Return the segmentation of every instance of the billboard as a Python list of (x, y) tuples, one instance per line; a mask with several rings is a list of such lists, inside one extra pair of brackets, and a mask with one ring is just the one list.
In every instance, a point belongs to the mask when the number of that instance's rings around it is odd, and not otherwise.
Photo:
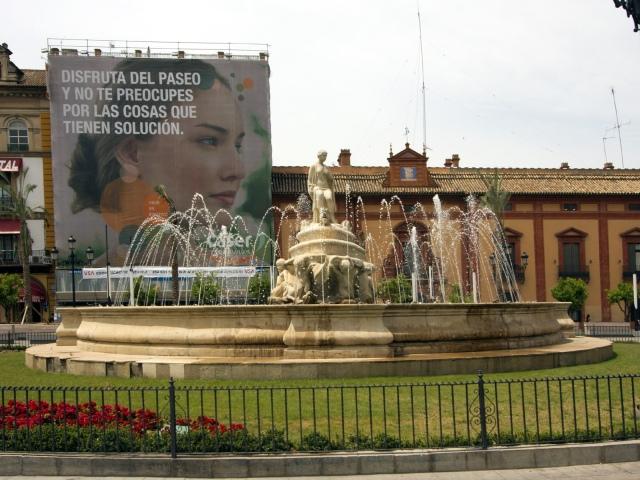
[[(253, 259), (262, 264), (266, 259), (264, 247), (273, 225), (262, 217), (271, 205), (271, 161), (268, 63), (264, 60), (135, 58), (64, 56), (51, 55), (48, 61), (48, 76), (51, 110), (56, 245), (63, 259), (68, 252), (66, 239), (72, 234), (76, 240), (76, 254), (81, 257), (89, 245), (96, 253), (96, 266), (104, 265), (107, 257), (112, 265), (121, 265), (140, 225), (151, 215), (167, 216), (170, 206), (157, 192), (161, 185), (178, 212), (205, 206), (215, 216), (215, 226), (208, 225), (207, 241), (213, 248), (225, 248), (225, 264), (248, 265)], [(192, 205), (196, 192), (202, 196)]]

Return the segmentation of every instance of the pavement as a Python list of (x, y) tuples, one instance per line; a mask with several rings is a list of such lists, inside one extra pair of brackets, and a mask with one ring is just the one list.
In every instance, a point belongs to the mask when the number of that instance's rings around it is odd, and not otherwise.
[[(457, 472), (397, 474), (359, 475), (337, 476), (313, 476), (279, 477), (291, 480), (314, 480), (318, 479), (353, 480), (495, 480), (518, 480), (563, 479), (598, 480), (640, 480), (640, 462), (625, 462), (619, 463), (570, 466), (564, 467), (528, 469), (493, 470)], [(33, 479), (54, 480), (93, 480), (98, 477), (66, 476), (0, 476), (0, 480), (29, 480)], [(179, 479), (184, 477), (99, 477), (104, 480), (146, 480)], [(258, 480), (266, 477), (252, 477), (251, 480)], [(250, 480), (241, 478), (238, 480)]]

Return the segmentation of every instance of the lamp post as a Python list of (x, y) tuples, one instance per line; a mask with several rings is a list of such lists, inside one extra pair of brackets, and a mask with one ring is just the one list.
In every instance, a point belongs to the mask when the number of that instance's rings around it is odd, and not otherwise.
[(71, 268), (72, 292), (72, 306), (76, 308), (76, 300), (75, 277), (75, 247), (76, 239), (71, 235), (68, 239), (68, 247), (70, 252)]
[(88, 265), (88, 266), (92, 266), (92, 263), (94, 259), (94, 252), (91, 246), (88, 246), (86, 250), (86, 257)]
[(521, 263), (523, 271), (523, 274), (526, 269), (528, 265), (528, 261), (529, 257), (527, 253), (525, 252), (524, 251), (521, 255)]

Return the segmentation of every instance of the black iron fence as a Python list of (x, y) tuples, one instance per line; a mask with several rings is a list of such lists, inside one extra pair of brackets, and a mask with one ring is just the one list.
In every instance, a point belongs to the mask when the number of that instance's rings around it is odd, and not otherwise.
[(50, 331), (41, 332), (35, 331), (17, 331), (14, 329), (10, 329), (12, 330), (0, 331), (0, 349), (6, 348), (27, 347), (39, 344), (52, 343), (56, 343), (56, 331)]
[(487, 380), (480, 374), (475, 381), (381, 385), (343, 385), (304, 387), (177, 387), (172, 380), (166, 387), (115, 388), (92, 388), (0, 387), (0, 450), (5, 451), (136, 452), (199, 453), (310, 451), (456, 447), (462, 446), (485, 448), (501, 445), (576, 442), (638, 438), (639, 408), (637, 397), (640, 375), (568, 377), (508, 380)]

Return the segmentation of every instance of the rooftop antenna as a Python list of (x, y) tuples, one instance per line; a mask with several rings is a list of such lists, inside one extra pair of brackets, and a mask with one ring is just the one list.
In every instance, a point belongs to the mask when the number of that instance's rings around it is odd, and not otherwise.
[(616, 123), (614, 127), (617, 129), (620, 149), (621, 161), (622, 168), (624, 168), (624, 161), (622, 144), (621, 137), (620, 127), (621, 127), (619, 120), (616, 102), (615, 96), (615, 92), (613, 87), (611, 87), (611, 91), (613, 100), (614, 107), (616, 119)]
[(608, 163), (608, 161), (606, 149), (606, 140), (616, 138), (612, 136), (606, 136), (606, 131), (605, 134), (602, 138), (604, 154), (605, 159), (605, 163)]
[(426, 93), (425, 84), (424, 61), (423, 48), (422, 29), (422, 25), (419, 7), (419, 0), (418, 0), (417, 5), (417, 11), (419, 27), (420, 51), (421, 60), (422, 86), (422, 99), (423, 121), (423, 151), (426, 155), (427, 146), (426, 139)]
[(404, 131), (405, 139), (405, 143), (408, 144), (409, 142), (409, 135), (410, 131), (407, 126), (405, 126)]

